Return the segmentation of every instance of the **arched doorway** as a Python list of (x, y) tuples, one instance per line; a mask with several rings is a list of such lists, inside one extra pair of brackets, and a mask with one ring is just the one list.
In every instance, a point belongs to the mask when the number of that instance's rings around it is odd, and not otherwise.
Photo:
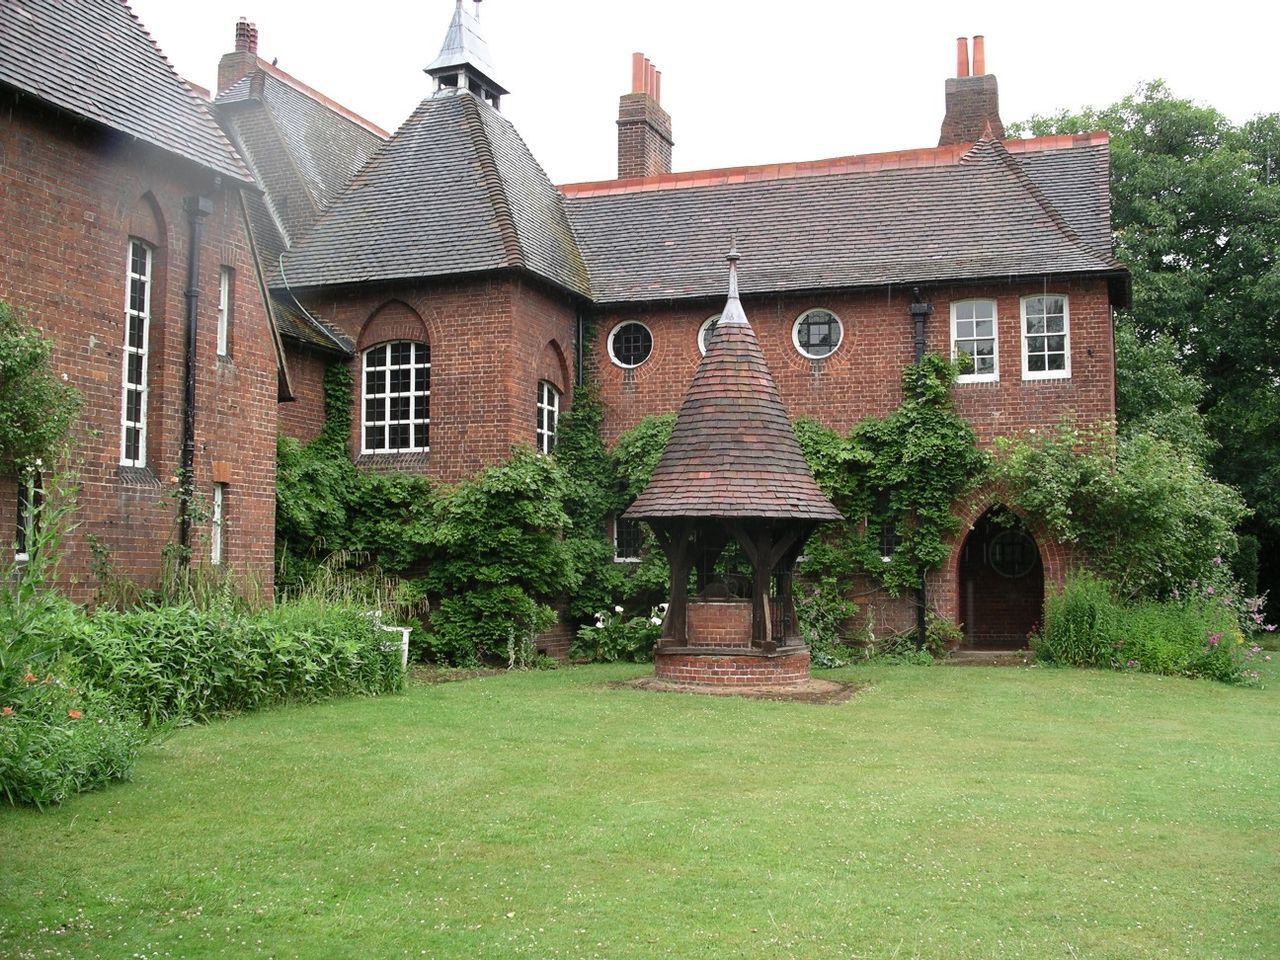
[(1027, 635), (1039, 624), (1044, 596), (1044, 570), (1040, 553), (1034, 538), (1017, 516), (1003, 507), (994, 507), (980, 517), (963, 543), (959, 566), (959, 593), (961, 618), (969, 647), (979, 649), (1021, 649), (1027, 645)]

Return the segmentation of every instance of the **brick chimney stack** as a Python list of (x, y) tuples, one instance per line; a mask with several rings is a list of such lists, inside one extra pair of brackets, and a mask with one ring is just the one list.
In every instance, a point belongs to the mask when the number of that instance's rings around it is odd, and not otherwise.
[(945, 85), (946, 113), (942, 124), (939, 146), (974, 142), (984, 137), (1004, 138), (1004, 127), (999, 115), (997, 82), (995, 76), (985, 72), (985, 44), (983, 35), (973, 36), (972, 75), (969, 68), (969, 39), (964, 37), (957, 38), (957, 76), (947, 80)]
[(236, 24), (234, 51), (223, 55), (218, 66), (217, 92), (221, 93), (242, 78), (256, 69), (258, 64), (257, 52), (258, 32), (256, 25), (241, 17)]
[(632, 91), (620, 98), (618, 125), (618, 175), (619, 179), (649, 176), (671, 172), (673, 139), (671, 117), (660, 107), (661, 74), (642, 53), (634, 53), (632, 60)]

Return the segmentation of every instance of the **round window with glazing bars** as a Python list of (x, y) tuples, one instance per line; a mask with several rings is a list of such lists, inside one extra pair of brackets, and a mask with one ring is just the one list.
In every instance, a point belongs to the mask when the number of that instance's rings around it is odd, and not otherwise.
[(1018, 529), (1010, 529), (999, 532), (991, 541), (989, 548), (989, 559), (991, 567), (1002, 576), (1013, 579), (1025, 576), (1032, 570), (1038, 557), (1038, 552), (1034, 541), (1026, 531)]
[(699, 329), (698, 336), (698, 344), (699, 350), (702, 355), (706, 354), (711, 338), (715, 331), (722, 314), (717, 313), (703, 321)]
[(633, 368), (639, 366), (650, 356), (653, 346), (653, 339), (650, 330), (642, 323), (633, 321), (620, 324), (611, 331), (608, 342), (608, 348), (611, 359), (616, 365), (625, 368)]
[(839, 346), (843, 337), (842, 321), (833, 313), (825, 309), (811, 309), (800, 315), (793, 327), (793, 342), (797, 350), (804, 356), (811, 359), (822, 359), (833, 353)]

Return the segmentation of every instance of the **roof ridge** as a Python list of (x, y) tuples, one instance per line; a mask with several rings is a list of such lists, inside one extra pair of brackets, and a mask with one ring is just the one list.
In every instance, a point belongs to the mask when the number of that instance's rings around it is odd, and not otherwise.
[(340, 116), (385, 140), (389, 139), (392, 134), (381, 127), (274, 65), (265, 62), (258, 57), (257, 68), (267, 74), (280, 80), (299, 92), (309, 97)]
[[(972, 142), (935, 147), (842, 156), (808, 161), (786, 162), (679, 172), (643, 177), (580, 182), (558, 185), (560, 192), (571, 197), (584, 197), (773, 180), (886, 170), (955, 165), (973, 148)], [(1109, 143), (1109, 135), (1103, 130), (1082, 134), (1070, 134), (1006, 141), (1012, 152), (1022, 153), (1046, 151)]]
[(982, 143), (988, 144), (993, 155), (1001, 165), (1012, 172), (1014, 176), (1056, 225), (1061, 233), (1074, 245), (1091, 256), (1103, 262), (1109, 269), (1119, 265), (1113, 256), (1102, 257), (1099, 251), (1085, 241), (1049, 199), (1021, 165), (1003, 145), (1000, 141), (993, 139), (985, 139), (974, 145), (975, 149)]
[[(473, 120), (467, 127), (477, 154), (482, 173), (482, 179), (494, 209), (504, 249), (509, 260), (509, 266), (528, 268), (504, 179), (493, 149), (481, 110), (481, 100), (468, 90), (461, 90), (452, 96), (463, 97), (463, 109)], [(485, 109), (493, 109), (486, 104)]]

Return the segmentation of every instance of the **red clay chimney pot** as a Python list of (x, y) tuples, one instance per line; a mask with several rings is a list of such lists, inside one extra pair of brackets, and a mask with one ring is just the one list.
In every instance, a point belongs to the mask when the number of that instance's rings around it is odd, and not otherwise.
[(986, 74), (985, 63), (985, 40), (983, 35), (975, 35), (973, 38), (973, 74), (976, 76), (981, 76)]
[(964, 37), (958, 37), (956, 41), (957, 47), (957, 59), (956, 76), (960, 78), (969, 76), (968, 38)]
[(632, 54), (632, 93), (639, 93), (644, 91), (645, 58), (642, 53), (638, 52)]
[(653, 95), (655, 102), (660, 103), (661, 83), (661, 72), (655, 69), (654, 74), (654, 93)]

